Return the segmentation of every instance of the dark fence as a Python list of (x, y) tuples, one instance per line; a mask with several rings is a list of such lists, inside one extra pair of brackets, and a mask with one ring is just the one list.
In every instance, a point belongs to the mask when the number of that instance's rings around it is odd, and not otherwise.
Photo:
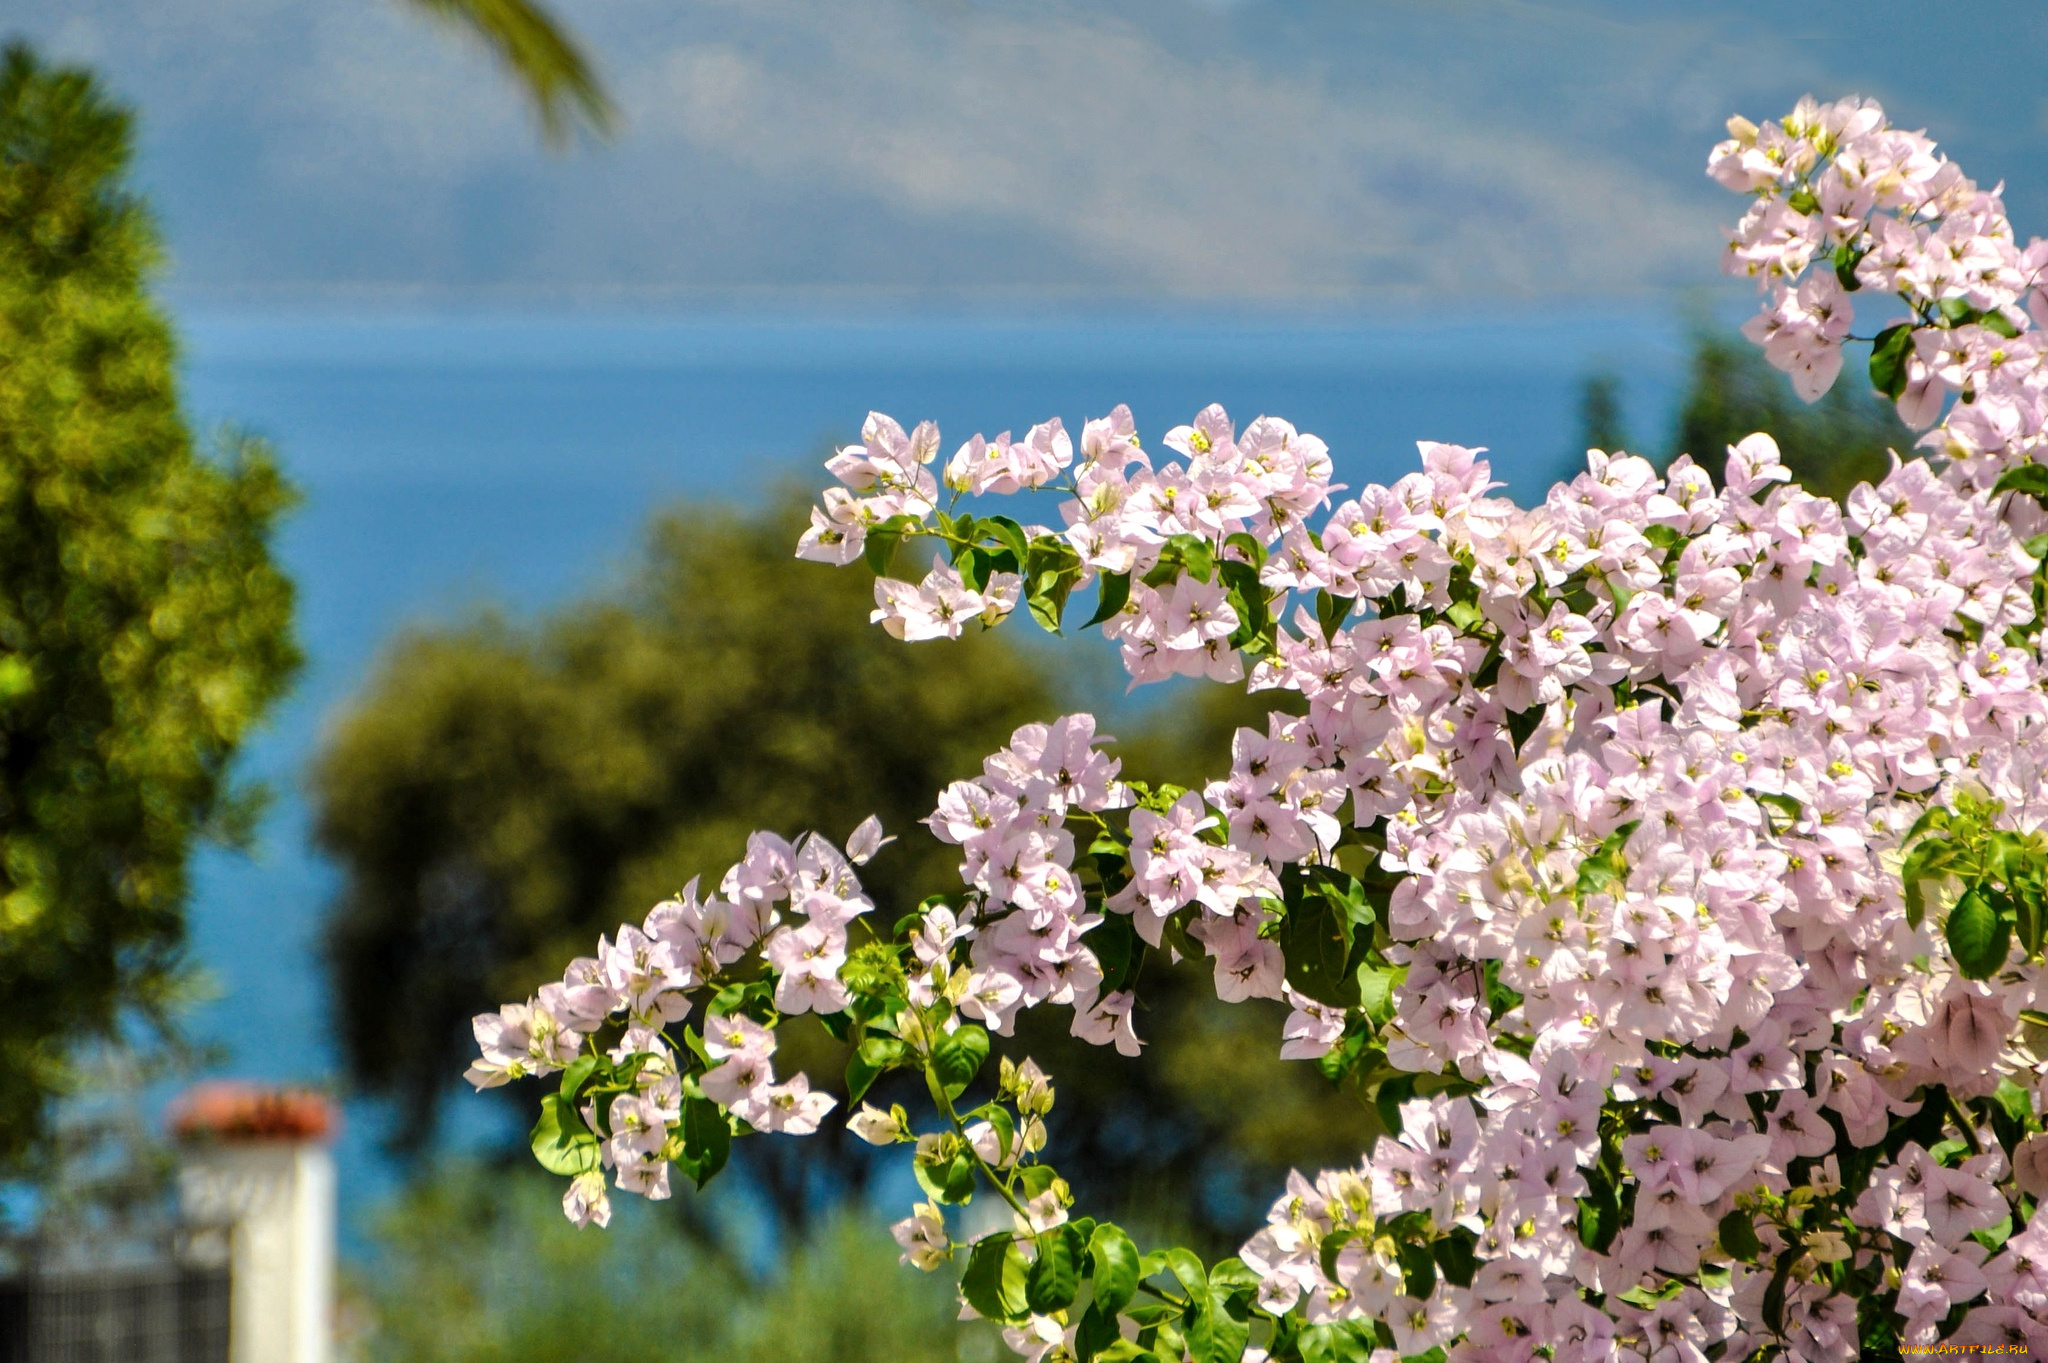
[(0, 1280), (0, 1363), (227, 1363), (229, 1346), (229, 1274), (226, 1267), (153, 1264), (30, 1274)]

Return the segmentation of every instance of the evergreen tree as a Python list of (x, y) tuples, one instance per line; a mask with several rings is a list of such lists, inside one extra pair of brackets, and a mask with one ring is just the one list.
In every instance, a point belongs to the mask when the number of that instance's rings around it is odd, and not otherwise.
[[(1020, 724), (1058, 712), (1040, 675), (994, 637), (906, 648), (866, 623), (872, 589), (855, 574), (825, 574), (791, 556), (796, 530), (704, 511), (659, 518), (639, 577), (625, 593), (573, 606), (533, 629), (490, 620), (401, 639), (356, 705), (337, 722), (312, 774), (318, 840), (348, 876), (328, 933), (343, 1048), (351, 1076), (367, 1090), (400, 1099), (403, 1144), (423, 1139), (471, 1047), (468, 1020), (502, 992), (530, 992), (585, 940), (635, 921), (697, 874), (718, 875), (757, 827), (844, 837), (871, 811), (899, 834), (930, 812), (933, 792), (978, 766)], [(957, 878), (946, 848), (912, 837), (872, 869), (879, 916), (890, 921)]]
[[(915, 829), (947, 781), (973, 775), (1016, 726), (1061, 713), (1060, 686), (1004, 634), (904, 646), (867, 622), (872, 588), (865, 571), (827, 572), (792, 557), (802, 515), (750, 519), (686, 509), (656, 520), (642, 572), (623, 594), (572, 604), (534, 627), (487, 620), (408, 636), (334, 726), (313, 773), (318, 838), (346, 877), (327, 930), (344, 1059), (359, 1088), (397, 1101), (400, 1147), (425, 1147), (449, 1092), (463, 1102), (537, 1103), (539, 1086), (519, 1083), (482, 1098), (455, 1080), (474, 1051), (468, 1019), (559, 975), (561, 963), (698, 875), (719, 875), (755, 828), (845, 836), (870, 811), (904, 839), (861, 872), (886, 926), (928, 894), (959, 890), (958, 853)], [(1147, 1054), (1133, 1061), (1073, 1040), (1055, 1009), (1025, 1017), (1005, 1048), (1055, 1067), (1062, 1089), (1052, 1139), (1101, 1178), (1105, 1196), (1154, 1193), (1221, 1246), (1259, 1211), (1236, 1194), (1298, 1163), (1355, 1155), (1365, 1110), (1308, 1065), (1277, 1060), (1270, 1007), (1218, 1003), (1206, 960), (1169, 968), (1162, 959), (1145, 977)], [(1240, 723), (1263, 727), (1273, 696), (1207, 686), (1120, 746), (1132, 777), (1190, 782), (1228, 770), (1230, 737)], [(745, 1142), (739, 1158), (794, 1232), (830, 1197), (861, 1186), (871, 1154), (833, 1122), (809, 1140)], [(844, 1070), (837, 1044), (806, 1018), (781, 1028), (782, 1054), (830, 1087)], [(1215, 1100), (1224, 1073), (1256, 1071), (1273, 1101), (1255, 1112)], [(914, 1104), (924, 1099), (892, 1074), (870, 1096)], [(1132, 1160), (1165, 1139), (1176, 1152), (1172, 1168)]]
[(146, 208), (124, 189), (132, 121), (80, 70), (49, 68), (18, 43), (0, 55), (0, 1161), (18, 1159), (42, 1127), (48, 1098), (64, 1086), (68, 1058), (90, 1039), (117, 1037), (135, 1014), (168, 1026), (182, 981), (188, 854), (196, 836), (247, 834), (255, 803), (227, 780), (237, 746), (295, 669), (291, 585), (269, 556), (268, 535), (291, 495), (263, 447), (232, 440), (218, 461), (199, 455), (177, 405), (172, 331), (145, 290), (160, 253)]
[(1621, 378), (1613, 371), (1603, 370), (1588, 377), (1582, 391), (1580, 406), (1580, 440), (1578, 449), (1573, 452), (1572, 464), (1577, 465), (1587, 450), (1596, 448), (1611, 453), (1629, 450), (1632, 444), (1625, 429), (1621, 401)]
[[(1687, 452), (1719, 482), (1729, 445), (1754, 432), (1766, 432), (1776, 440), (1795, 481), (1813, 493), (1841, 501), (1859, 482), (1880, 482), (1889, 470), (1891, 450), (1911, 458), (1916, 435), (1900, 422), (1892, 405), (1873, 392), (1861, 367), (1851, 362), (1822, 400), (1810, 405), (1798, 399), (1785, 375), (1770, 366), (1759, 349), (1744, 339), (1701, 328), (1694, 332), (1688, 384), (1662, 464)], [(1560, 474), (1568, 478), (1583, 468), (1583, 448), (1628, 448), (1620, 423), (1620, 380), (1604, 371), (1585, 379), (1581, 400), (1581, 454)]]
[(1670, 455), (1687, 452), (1719, 482), (1728, 445), (1757, 430), (1772, 434), (1795, 481), (1812, 493), (1841, 500), (1859, 483), (1881, 481), (1890, 468), (1889, 450), (1911, 458), (1916, 436), (1900, 422), (1892, 405), (1875, 394), (1861, 365), (1852, 360), (1827, 394), (1811, 406), (1798, 399), (1785, 375), (1768, 365), (1758, 348), (1745, 340), (1701, 331), (1695, 336), (1688, 396), (1679, 414)]

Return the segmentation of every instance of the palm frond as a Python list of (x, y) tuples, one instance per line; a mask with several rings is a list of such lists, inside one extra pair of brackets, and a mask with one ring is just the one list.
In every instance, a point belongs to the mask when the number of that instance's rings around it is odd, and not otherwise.
[(489, 48), (502, 67), (525, 89), (549, 145), (559, 148), (565, 145), (578, 122), (599, 137), (609, 136), (616, 123), (616, 111), (589, 59), (573, 36), (534, 0), (405, 0), (412, 8), (452, 26), (469, 31)]

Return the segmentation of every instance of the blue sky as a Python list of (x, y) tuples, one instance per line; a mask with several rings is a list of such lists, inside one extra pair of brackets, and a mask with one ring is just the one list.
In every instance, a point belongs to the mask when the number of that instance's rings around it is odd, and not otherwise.
[(1727, 114), (1773, 115), (1801, 92), (1873, 94), (1950, 145), (1981, 180), (2012, 179), (2021, 227), (2048, 216), (2047, 10), (2032, 1), (1972, 4), (1967, 24), (1927, 33), (1925, 4), (1538, 3), (1534, 0), (833, 0), (558, 0), (558, 10), (590, 40), (627, 116), (617, 144), (554, 159), (540, 152), (522, 107), (480, 54), (383, 0), (0, 0), (0, 27), (100, 69), (143, 113), (142, 180), (167, 223), (178, 298), (207, 305), (314, 299), (666, 306), (710, 297), (1059, 299), (1070, 306), (1210, 298), (1266, 305), (1638, 293), (1711, 277), (1718, 229), (1739, 207), (1700, 173)]

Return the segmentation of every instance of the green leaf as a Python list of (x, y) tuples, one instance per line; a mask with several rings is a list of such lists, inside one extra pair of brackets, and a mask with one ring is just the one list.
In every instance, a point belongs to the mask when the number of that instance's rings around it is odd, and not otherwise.
[(1458, 1287), (1470, 1287), (1476, 1268), (1476, 1238), (1468, 1231), (1461, 1228), (1435, 1241), (1432, 1249), (1438, 1268), (1445, 1280)]
[(978, 1074), (989, 1053), (989, 1035), (982, 1027), (964, 1023), (955, 1032), (936, 1041), (932, 1047), (931, 1066), (949, 1098), (958, 1098)]
[(1869, 371), (1873, 387), (1886, 396), (1895, 400), (1903, 393), (1906, 383), (1906, 362), (1913, 349), (1913, 329), (1909, 323), (1899, 323), (1880, 331), (1874, 339)]
[(2018, 1085), (2008, 1078), (2002, 1078), (1992, 1097), (2012, 1120), (2023, 1124), (2034, 1115), (2032, 1098), (2028, 1090)]
[(1315, 612), (1319, 626), (1326, 637), (1330, 636), (1339, 628), (1358, 602), (1356, 597), (1337, 597), (1320, 590), (1315, 597)]
[(1976, 321), (1982, 314), (1964, 298), (1948, 297), (1941, 300), (1936, 304), (1937, 312), (1952, 326), (1960, 326)]
[(531, 1144), (534, 1155), (543, 1168), (557, 1175), (572, 1176), (594, 1171), (601, 1166), (600, 1141), (588, 1128), (573, 1103), (556, 1094), (548, 1094), (542, 1100), (540, 1116), (531, 1134)]
[(683, 1113), (684, 1159), (700, 1190), (728, 1163), (732, 1138), (730, 1126), (725, 1113), (715, 1102), (706, 1098), (690, 1098), (685, 1100)]
[(1101, 1363), (1162, 1363), (1157, 1355), (1134, 1342), (1117, 1338), (1094, 1356)]
[(1360, 966), (1356, 974), (1359, 991), (1359, 1005), (1374, 1024), (1382, 1026), (1392, 1019), (1396, 1012), (1395, 991), (1404, 980), (1408, 970), (1406, 966), (1387, 967), (1374, 965), (1369, 962)]
[(1212, 1290), (1224, 1296), (1251, 1295), (1257, 1292), (1262, 1282), (1262, 1278), (1239, 1258), (1231, 1257), (1218, 1261), (1208, 1269), (1208, 1281)]
[(1787, 206), (1800, 215), (1810, 216), (1820, 211), (1820, 202), (1810, 189), (1802, 187), (1793, 191), (1786, 199)]
[(1604, 1171), (1596, 1167), (1585, 1172), (1589, 1193), (1578, 1200), (1578, 1233), (1581, 1243), (1599, 1253), (1605, 1253), (1618, 1233), (1621, 1221), (1621, 1209), (1615, 1188)]
[(899, 1038), (883, 1035), (865, 1037), (849, 1059), (846, 1074), (850, 1103), (858, 1103), (880, 1074), (901, 1065), (909, 1055), (909, 1048)]
[(1324, 1278), (1333, 1283), (1339, 1282), (1338, 1258), (1343, 1248), (1359, 1236), (1352, 1228), (1336, 1229), (1324, 1237), (1319, 1248), (1319, 1259)]
[(2048, 501), (2048, 467), (2039, 464), (2027, 463), (2010, 468), (1997, 480), (1992, 491), (1994, 496), (2007, 492), (2019, 492), (2034, 497), (2038, 500)]
[(1579, 899), (1598, 893), (1617, 893), (1626, 883), (1628, 867), (1624, 852), (1627, 841), (1638, 825), (1635, 820), (1616, 829), (1604, 839), (1597, 850), (1581, 862), (1574, 892)]
[(2005, 964), (2010, 952), (2012, 926), (2009, 920), (1998, 913), (1978, 890), (1972, 889), (1963, 895), (1950, 912), (1945, 928), (1945, 937), (1958, 969), (1965, 978), (1981, 980), (1993, 975)]
[(1133, 1240), (1120, 1227), (1106, 1223), (1096, 1226), (1089, 1244), (1095, 1302), (1113, 1317), (1133, 1299), (1139, 1279), (1140, 1257)]
[(1861, 284), (1856, 274), (1856, 268), (1866, 253), (1845, 242), (1837, 248), (1832, 257), (1832, 265), (1838, 280), (1845, 292), (1854, 292), (1860, 290)]
[(1255, 570), (1263, 567), (1267, 559), (1267, 549), (1256, 537), (1245, 531), (1238, 531), (1227, 536), (1223, 542), (1226, 549), (1236, 549)]
[(863, 558), (870, 569), (878, 576), (887, 576), (891, 569), (896, 549), (902, 538), (901, 533), (877, 527), (868, 532), (864, 541)]
[(617, 126), (618, 113), (594, 65), (574, 33), (535, 0), (408, 0), (409, 5), (423, 16), (465, 31), (490, 52), (497, 65), (521, 90), (538, 121), (545, 144), (558, 150), (568, 147), (572, 132), (580, 125), (599, 138), (608, 138)]
[(563, 1071), (559, 1092), (562, 1098), (573, 1103), (595, 1074), (600, 1066), (605, 1063), (605, 1058), (597, 1055), (585, 1055), (576, 1060)]
[(1404, 1125), (1399, 1106), (1414, 1096), (1415, 1080), (1413, 1074), (1400, 1074), (1381, 1082), (1374, 1096), (1374, 1106), (1382, 1124), (1391, 1135), (1397, 1138), (1403, 1133)]
[(1509, 713), (1506, 717), (1506, 727), (1512, 745), (1518, 752), (1541, 723), (1546, 713), (1546, 706), (1532, 705), (1522, 711)]
[(1755, 1231), (1752, 1213), (1737, 1209), (1731, 1211), (1719, 1222), (1718, 1237), (1721, 1248), (1732, 1257), (1743, 1262), (1753, 1263), (1762, 1251), (1762, 1244)]
[(1403, 1243), (1398, 1247), (1397, 1256), (1402, 1269), (1407, 1294), (1421, 1300), (1427, 1300), (1434, 1290), (1436, 1279), (1436, 1263), (1428, 1246), (1412, 1243)]
[(1086, 934), (1086, 943), (1095, 955), (1103, 977), (1099, 985), (1100, 993), (1107, 994), (1126, 988), (1143, 957), (1144, 945), (1138, 935), (1131, 915), (1116, 913), (1103, 914), (1103, 921)]
[(1784, 1304), (1787, 1282), (1792, 1266), (1804, 1252), (1803, 1245), (1796, 1244), (1781, 1252), (1761, 1303), (1765, 1325), (1776, 1335), (1784, 1332)]
[(1334, 1086), (1341, 1087), (1348, 1078), (1361, 1071), (1368, 1074), (1375, 1072), (1385, 1059), (1384, 1050), (1372, 1044), (1373, 1032), (1369, 1023), (1355, 1019), (1347, 1021), (1346, 1033), (1340, 1043), (1314, 1061), (1322, 1076)]
[(1044, 1194), (1058, 1175), (1051, 1165), (1031, 1164), (1017, 1170), (1016, 1175), (1026, 1200), (1034, 1199)]
[(1228, 598), (1239, 618), (1239, 626), (1229, 638), (1233, 647), (1243, 647), (1262, 637), (1270, 630), (1271, 622), (1267, 590), (1259, 580), (1258, 570), (1249, 564), (1233, 560), (1218, 564), (1217, 573), (1230, 588)]
[(1079, 1261), (1082, 1247), (1080, 1235), (1067, 1226), (1058, 1226), (1039, 1234), (1035, 1241), (1037, 1255), (1027, 1273), (1027, 1303), (1032, 1311), (1044, 1315), (1064, 1309), (1072, 1303), (1078, 1290), (1080, 1279)]
[(2044, 903), (2044, 893), (2042, 883), (2031, 873), (2013, 881), (2011, 898), (2014, 911), (2014, 921), (2024, 955), (2030, 959), (2041, 950), (2044, 934), (2044, 928), (2048, 928), (2048, 903)]
[(1214, 575), (1215, 565), (1213, 546), (1208, 540), (1191, 535), (1181, 534), (1169, 537), (1168, 545), (1176, 550), (1179, 559), (1189, 574), (1204, 582), (1211, 581)]
[(1187, 1333), (1187, 1342), (1195, 1363), (1240, 1363), (1250, 1337), (1248, 1314), (1240, 1315), (1225, 1299), (1210, 1291), (1199, 1300)]
[(1027, 1282), (1028, 1266), (1010, 1233), (998, 1233), (983, 1238), (972, 1246), (961, 1284), (962, 1296), (985, 1318), (1001, 1322), (1012, 1321), (1028, 1313)]
[(987, 518), (980, 522), (980, 528), (995, 537), (1001, 545), (1012, 553), (1019, 564), (1023, 564), (1030, 556), (1030, 543), (1021, 525), (1012, 518), (1000, 515)]
[(1910, 927), (1917, 929), (1924, 919), (1926, 904), (1924, 886), (1929, 880), (1941, 880), (1945, 874), (1942, 865), (1953, 855), (1954, 845), (1943, 840), (1927, 840), (1915, 845), (1901, 867), (1901, 879), (1907, 920)]
[(1092, 628), (1112, 618), (1121, 612), (1129, 600), (1131, 581), (1129, 572), (1119, 573), (1103, 573), (1099, 575), (1098, 603), (1096, 611), (1081, 628)]
[(1351, 1004), (1351, 992), (1359, 986), (1346, 973), (1355, 927), (1349, 915), (1315, 886), (1307, 885), (1294, 895), (1278, 931), (1289, 983), (1301, 992), (1326, 1003), (1341, 1007)]
[(1301, 1330), (1297, 1344), (1303, 1363), (1368, 1363), (1372, 1348), (1343, 1324), (1321, 1324), (1309, 1326)]
[(1037, 622), (1051, 634), (1061, 635), (1065, 605), (1080, 572), (1077, 566), (1050, 568), (1031, 573), (1027, 585), (1027, 604)]
[(1076, 1331), (1074, 1347), (1078, 1363), (1089, 1363), (1114, 1344), (1122, 1342), (1115, 1310), (1105, 1310), (1099, 1298), (1084, 1313)]
[(976, 1163), (971, 1151), (964, 1148), (943, 1171), (943, 1184), (938, 1196), (940, 1200), (953, 1205), (962, 1205), (970, 1201), (976, 1186)]
[(1165, 1266), (1183, 1286), (1192, 1301), (1207, 1292), (1206, 1274), (1198, 1257), (1190, 1250), (1179, 1247), (1172, 1247), (1162, 1252)]

